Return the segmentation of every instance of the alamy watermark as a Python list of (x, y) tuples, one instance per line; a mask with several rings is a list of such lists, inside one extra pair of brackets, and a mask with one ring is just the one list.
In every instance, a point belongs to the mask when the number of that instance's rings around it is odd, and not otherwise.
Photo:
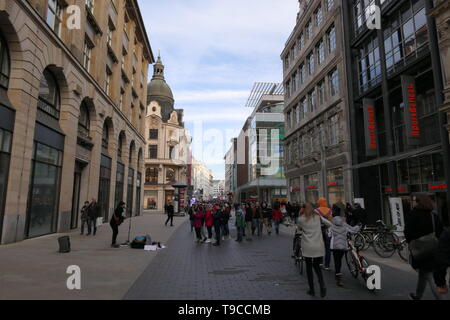
[(81, 290), (81, 268), (76, 265), (72, 265), (67, 268), (66, 273), (70, 275), (66, 281), (66, 285), (68, 290)]

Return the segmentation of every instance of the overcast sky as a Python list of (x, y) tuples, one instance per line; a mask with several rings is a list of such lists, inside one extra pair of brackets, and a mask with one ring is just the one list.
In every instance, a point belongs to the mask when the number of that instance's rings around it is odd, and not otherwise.
[[(156, 59), (159, 48), (165, 68), (166, 80), (173, 91), (176, 108), (184, 109), (185, 123), (194, 138), (192, 149), (195, 157), (206, 164), (213, 171), (215, 179), (224, 179), (224, 163), (223, 158), (230, 145), (230, 139), (238, 134), (251, 110), (244, 107), (254, 83), (259, 81), (282, 82), (282, 64), (280, 58), (281, 51), (295, 24), (296, 15), (298, 11), (298, 0), (138, 0), (152, 48)], [(149, 76), (154, 72), (152, 67)]]

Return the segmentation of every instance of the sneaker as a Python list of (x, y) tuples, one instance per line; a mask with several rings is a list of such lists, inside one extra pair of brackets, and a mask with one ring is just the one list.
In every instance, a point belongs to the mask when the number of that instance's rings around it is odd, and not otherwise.
[(222, 237), (222, 241), (225, 241), (225, 237), (223, 235)]
[(323, 265), (323, 270), (328, 271), (332, 270), (331, 269), (330, 267), (324, 266)]
[(212, 242), (211, 239), (207, 239), (205, 243), (211, 243)]
[(445, 285), (444, 287), (437, 287), (437, 291), (441, 294), (448, 294), (448, 289)]
[(321, 291), (321, 298), (325, 298), (327, 294), (327, 290), (324, 286), (324, 288), (321, 288), (320, 293)]
[(315, 296), (315, 292), (313, 290), (309, 290), (308, 289), (307, 294), (314, 297)]
[(409, 296), (410, 299), (413, 300), (420, 300), (422, 299), (413, 293), (410, 293)]

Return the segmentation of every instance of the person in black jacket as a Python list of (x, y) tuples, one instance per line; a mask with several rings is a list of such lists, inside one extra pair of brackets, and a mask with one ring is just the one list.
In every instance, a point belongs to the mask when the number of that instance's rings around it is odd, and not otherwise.
[(191, 228), (191, 232), (193, 232), (194, 228), (194, 222), (195, 218), (194, 213), (192, 206), (189, 206), (186, 211), (187, 211), (187, 212), (189, 216), (190, 224)]
[(272, 209), (268, 206), (267, 202), (263, 202), (262, 205), (262, 209), (264, 224), (266, 228), (268, 235), (271, 235), (272, 221)]
[(100, 207), (95, 199), (92, 199), (92, 200), (87, 210), (88, 220), (88, 234), (86, 235), (90, 235), (93, 228), (93, 233), (94, 237), (96, 235), (97, 227), (96, 222), (97, 224), (97, 218), (100, 217)]
[(125, 204), (124, 202), (120, 202), (115, 210), (113, 215), (110, 221), (110, 225), (112, 229), (113, 232), (112, 237), (112, 242), (111, 247), (115, 248), (119, 248), (119, 247), (116, 243), (117, 235), (118, 237), (118, 228), (121, 223), (126, 219), (123, 215), (125, 211)]
[(222, 217), (222, 209), (217, 205), (215, 205), (213, 209), (213, 215), (212, 213), (214, 229), (216, 241), (213, 245), (214, 246), (219, 246), (220, 244), (221, 233)]
[[(404, 233), (406, 241), (409, 245), (413, 241), (430, 234), (435, 233), (436, 237), (439, 238), (443, 230), (442, 225), (438, 216), (432, 216), (433, 204), (428, 195), (421, 193), (413, 195), (413, 203), (414, 209), (411, 211), (406, 223)], [(429, 285), (435, 298), (440, 300), (442, 297), (439, 293), (433, 280), (433, 273), (438, 267), (433, 251), (429, 258), (418, 260), (411, 256), (411, 264), (414, 269), (418, 271), (418, 281), (416, 291), (415, 293), (410, 293), (410, 298), (414, 300), (420, 300), (423, 296), (427, 284)]]
[(249, 203), (246, 204), (245, 213), (245, 222), (246, 226), (245, 230), (246, 238), (247, 241), (252, 241), (252, 227), (253, 223), (252, 222), (253, 220), (252, 211), (251, 207)]
[(170, 202), (167, 206), (167, 213), (168, 217), (165, 223), (165, 226), (167, 226), (167, 224), (170, 220), (171, 226), (172, 228), (173, 226), (174, 209), (174, 206)]
[(446, 229), (441, 235), (439, 242), (438, 248), (435, 256), (438, 267), (434, 275), (434, 279), (439, 293), (446, 294), (448, 293), (448, 288), (446, 282), (447, 269), (450, 267), (450, 229)]
[(221, 232), (223, 237), (221, 238), (224, 240), (228, 238), (229, 238), (229, 220), (231, 216), (231, 210), (229, 205), (227, 204), (226, 204), (222, 207), (221, 222)]

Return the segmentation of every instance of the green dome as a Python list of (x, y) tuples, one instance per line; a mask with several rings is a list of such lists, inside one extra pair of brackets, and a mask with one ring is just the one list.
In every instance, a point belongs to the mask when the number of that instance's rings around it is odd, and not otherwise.
[(164, 66), (162, 62), (161, 57), (159, 56), (154, 66), (154, 73), (151, 81), (148, 85), (147, 94), (147, 103), (153, 100), (169, 100), (173, 108), (174, 99), (172, 91), (167, 83), (166, 83), (164, 75)]

